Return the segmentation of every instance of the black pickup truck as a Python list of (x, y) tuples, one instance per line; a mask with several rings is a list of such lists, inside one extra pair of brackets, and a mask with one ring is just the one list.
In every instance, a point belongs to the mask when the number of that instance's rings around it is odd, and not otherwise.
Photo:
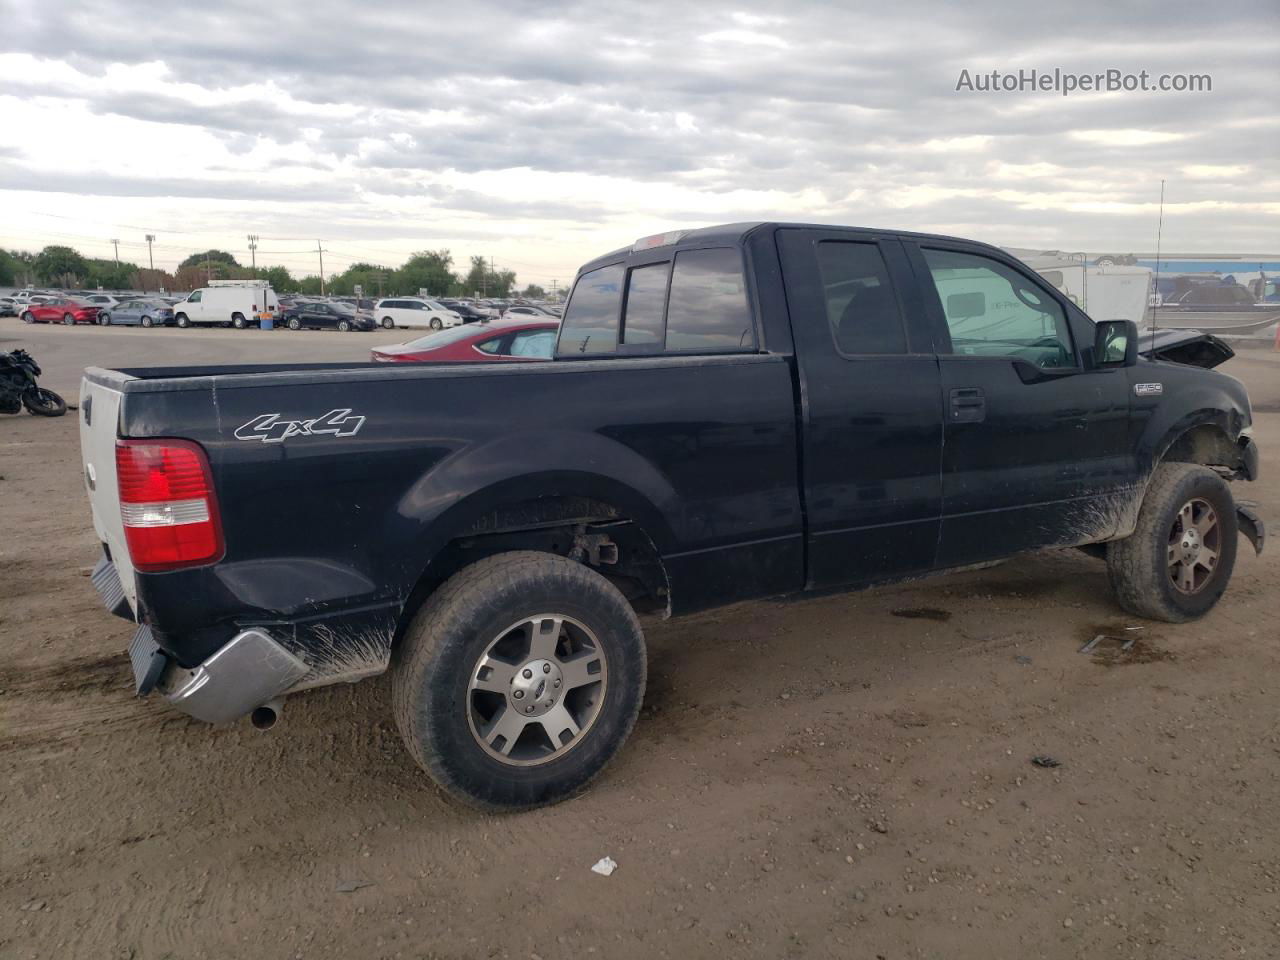
[(1187, 362), (1146, 358), (1132, 322), (1094, 322), (1017, 259), (986, 245), (934, 235), (758, 222), (652, 236), (586, 264), (575, 281), (553, 361), (516, 365), (294, 365), (87, 370), (80, 398), (85, 478), (104, 555), (93, 578), (110, 609), (140, 624), (130, 650), (139, 694), (155, 691), (200, 720), (274, 722), (283, 694), (392, 671), (394, 712), (410, 753), (447, 792), (484, 808), (521, 808), (557, 800), (583, 787), (618, 750), (635, 723), (646, 681), (646, 654), (638, 613), (677, 615), (734, 601), (871, 584), (980, 564), (1038, 548), (1083, 546), (1104, 555), (1120, 606), (1137, 615), (1176, 622), (1203, 615), (1227, 589), (1241, 532), (1261, 550), (1263, 524), (1233, 498), (1227, 481), (1257, 477), (1249, 401), (1240, 382), (1208, 369), (1232, 353), (1215, 337), (1163, 339), (1146, 350)]

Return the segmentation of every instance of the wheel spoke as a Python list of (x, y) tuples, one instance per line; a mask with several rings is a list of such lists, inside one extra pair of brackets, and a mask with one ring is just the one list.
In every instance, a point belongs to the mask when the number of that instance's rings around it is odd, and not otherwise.
[[(597, 682), (601, 679), (599, 662), (600, 656), (597, 651), (591, 650), (570, 660), (561, 663), (561, 669), (564, 685), (566, 691)], [(595, 672), (591, 672), (590, 668), (594, 663), (596, 667)]]
[(1181, 509), (1179, 513), (1179, 518), (1182, 531), (1184, 532), (1194, 527), (1194, 511), (1192, 502), (1187, 502)]
[(1182, 589), (1187, 592), (1192, 592), (1194, 588), (1194, 564), (1190, 563), (1182, 563), (1176, 575), (1177, 582)]
[[(514, 710), (509, 707), (504, 706), (501, 713), (486, 727), (482, 734), (485, 741), (490, 747), (504, 755), (509, 755), (511, 751), (528, 721)], [(499, 747), (496, 743), (500, 736), (504, 741)]]
[(1207, 509), (1205, 513), (1196, 525), (1202, 539), (1217, 525), (1217, 517), (1215, 512), (1211, 509)]
[(487, 656), (481, 662), (472, 683), (472, 689), (505, 694), (509, 691), (516, 667), (511, 664)]
[(537, 720), (543, 727), (555, 748), (559, 749), (562, 744), (562, 736), (566, 730), (576, 737), (579, 732), (579, 726), (564, 704), (561, 703)]
[(1219, 552), (1203, 546), (1197, 559), (1197, 564), (1212, 572), (1216, 567)]
[(552, 659), (556, 658), (556, 652), (563, 625), (563, 619), (559, 617), (539, 617), (531, 620), (528, 625), (530, 650), (528, 658)]
[(1168, 547), (1168, 552), (1167, 556), (1168, 560), (1167, 564), (1171, 571), (1179, 562), (1179, 552), (1177, 544), (1171, 543)]

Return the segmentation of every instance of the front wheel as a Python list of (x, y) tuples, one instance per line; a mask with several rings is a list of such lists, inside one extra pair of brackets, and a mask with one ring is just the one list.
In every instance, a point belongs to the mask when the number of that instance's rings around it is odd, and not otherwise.
[(395, 325), (394, 321), (390, 316), (382, 318), (381, 325), (384, 329), (394, 329)]
[(441, 319), (437, 317), (432, 317), (429, 323), (430, 328), (434, 331), (440, 331), (443, 327), (443, 323)]
[(63, 325), (75, 325), (75, 318), (73, 314), (69, 313), (65, 313), (62, 318)]
[(185, 329), (189, 327), (190, 322), (186, 314), (180, 313), (176, 317), (176, 323), (179, 328)]
[(1166, 622), (1184, 622), (1203, 616), (1217, 603), (1228, 586), (1236, 558), (1238, 527), (1234, 500), (1226, 481), (1206, 466), (1183, 463), (1165, 463), (1156, 467), (1144, 498), (1133, 535), (1108, 545), (1107, 560), (1109, 578), (1120, 605), (1132, 614)]
[(27, 311), (22, 314), (21, 318), (24, 323), (31, 324), (35, 322), (35, 317), (31, 312)]
[(149, 328), (153, 326), (153, 319), (147, 316), (143, 316), (140, 321), (142, 327)]
[(350, 329), (350, 323), (346, 320), (340, 320), (337, 325), (337, 329), (341, 332), (348, 332)]
[(23, 393), (22, 402), (31, 414), (39, 416), (55, 417), (64, 415), (67, 409), (66, 404), (62, 397), (54, 391), (38, 387), (30, 387)]
[(392, 679), (395, 718), (409, 752), (440, 787), (461, 801), (485, 810), (528, 809), (562, 800), (583, 789), (615, 755), (634, 726), (642, 702), (646, 675), (646, 653), (640, 624), (625, 597), (608, 580), (586, 566), (553, 554), (520, 551), (499, 554), (468, 566), (448, 580), (422, 607), (397, 650)]
[(290, 330), (295, 331), (299, 330), (301, 326), (299, 319), (294, 317), (287, 320), (287, 325)]
[(232, 322), (232, 326), (236, 329), (240, 330), (245, 329), (247, 324), (245, 318), (242, 314), (237, 313), (233, 315)]

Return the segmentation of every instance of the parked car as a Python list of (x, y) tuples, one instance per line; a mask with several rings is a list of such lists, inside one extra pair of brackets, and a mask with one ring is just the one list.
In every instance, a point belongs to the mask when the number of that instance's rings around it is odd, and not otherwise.
[(225, 282), (225, 285), (214, 285), (194, 290), (174, 306), (176, 325), (183, 328), (193, 325), (209, 325), (232, 326), (238, 329), (259, 325), (259, 313), (275, 313), (278, 308), (278, 301), (273, 289), (258, 284)]
[(0, 297), (0, 316), (18, 316), (20, 308), (20, 302), (16, 297), (10, 296)]
[(488, 322), (442, 330), (406, 343), (373, 348), (370, 360), (377, 362), (450, 362), (499, 362), (549, 360), (553, 354), (558, 323), (534, 321), (530, 322)]
[(21, 319), (27, 323), (61, 323), (69, 325), (86, 323), (91, 324), (96, 323), (100, 309), (97, 305), (91, 304), (69, 297), (55, 297), (46, 299), (34, 298), (22, 308)]
[(381, 299), (375, 306), (375, 319), (383, 328), (390, 329), (397, 327), (428, 327), (436, 330), (460, 325), (462, 320), (458, 313), (447, 309), (437, 302), (421, 298), (407, 297)]
[(78, 294), (77, 298), (96, 305), (101, 309), (109, 309), (122, 302), (124, 298), (118, 297), (114, 295), (98, 293), (85, 293), (83, 294)]
[(503, 314), (504, 318), (519, 318), (523, 317), (560, 319), (558, 314), (545, 307), (533, 305), (514, 305), (507, 308)]
[(450, 304), (441, 301), (442, 305), (459, 316), (464, 324), (469, 324), (491, 319), (490, 314), (477, 309), (470, 304), (461, 302)]
[[(203, 721), (273, 723), (285, 693), (390, 672), (393, 712), (410, 755), (450, 794), (486, 809), (534, 808), (583, 790), (617, 752), (638, 718), (646, 682), (646, 649), (638, 613), (679, 615), (743, 600), (856, 587), (982, 564), (1041, 548), (1087, 546), (1103, 553), (1118, 603), (1131, 614), (1174, 623), (1199, 618), (1216, 605), (1229, 585), (1240, 533), (1262, 549), (1264, 525), (1228, 484), (1259, 476), (1248, 395), (1241, 382), (1206, 368), (1143, 358), (1132, 320), (1093, 321), (1029, 267), (994, 246), (946, 237), (824, 226), (734, 224), (646, 238), (580, 268), (551, 362), (457, 368), (446, 365), (200, 367), (87, 371), (80, 394), (82, 455), (95, 529), (105, 548), (92, 578), (110, 609), (138, 624), (130, 653), (136, 687)], [(288, 509), (267, 492), (289, 490)]]
[(363, 331), (373, 330), (377, 326), (371, 314), (357, 313), (353, 307), (345, 303), (300, 302), (288, 309), (282, 317), (283, 322), (290, 330), (309, 329), (335, 329), (345, 332), (350, 330)]
[(147, 299), (134, 299), (121, 302), (100, 312), (99, 322), (105, 325), (139, 325), (143, 327), (166, 326), (174, 323), (174, 311), (171, 305), (161, 300)]

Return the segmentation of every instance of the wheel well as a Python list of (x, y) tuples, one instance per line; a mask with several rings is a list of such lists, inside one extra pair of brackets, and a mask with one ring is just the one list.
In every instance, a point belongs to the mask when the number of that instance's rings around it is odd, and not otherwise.
[(1220, 427), (1210, 424), (1202, 424), (1186, 431), (1173, 441), (1160, 459), (1165, 462), (1184, 462), (1226, 468), (1234, 472), (1243, 467), (1243, 459), (1240, 449)]
[(464, 567), (495, 554), (516, 550), (536, 550), (576, 559), (604, 576), (619, 589), (639, 614), (670, 611), (669, 580), (656, 546), (642, 528), (609, 504), (581, 497), (552, 497), (504, 505), (477, 518), (433, 556), (419, 578), (402, 609), (396, 641), (428, 597), (451, 576)]

